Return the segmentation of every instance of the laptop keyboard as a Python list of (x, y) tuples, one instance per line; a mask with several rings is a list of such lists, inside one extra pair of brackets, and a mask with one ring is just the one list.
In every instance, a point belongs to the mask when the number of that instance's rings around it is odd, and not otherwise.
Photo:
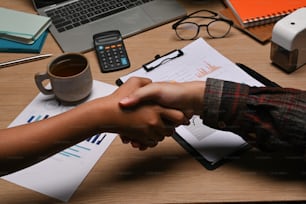
[(123, 11), (140, 5), (154, 0), (80, 0), (75, 2), (64, 5), (51, 10), (46, 11), (47, 16), (51, 18), (53, 24), (59, 32), (63, 32), (63, 31), (72, 29), (74, 28), (100, 19)]

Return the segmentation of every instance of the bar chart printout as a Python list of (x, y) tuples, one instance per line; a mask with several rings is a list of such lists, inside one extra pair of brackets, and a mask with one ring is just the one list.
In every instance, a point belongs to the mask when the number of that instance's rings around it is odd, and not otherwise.
[[(59, 200), (67, 202), (90, 171), (115, 138), (117, 135), (110, 133), (102, 133), (93, 136), (79, 143), (64, 150), (41, 162), (32, 166), (1, 178), (8, 181), (41, 193)], [(22, 124), (43, 120), (75, 107), (72, 106), (64, 106), (59, 103), (49, 96), (39, 94), (19, 115), (11, 124), (10, 127)], [(91, 100), (112, 93), (116, 87), (102, 82), (94, 81), (94, 84), (91, 96), (88, 100)]]

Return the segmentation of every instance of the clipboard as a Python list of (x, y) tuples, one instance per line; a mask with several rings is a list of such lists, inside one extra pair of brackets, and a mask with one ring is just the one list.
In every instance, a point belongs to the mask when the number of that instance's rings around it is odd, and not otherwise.
[[(252, 86), (278, 86), (278, 85), (244, 65), (232, 62), (209, 45), (201, 38), (199, 38), (180, 50), (174, 50), (162, 56), (158, 55), (151, 61), (145, 64), (140, 68), (116, 80), (116, 84), (120, 86), (130, 77), (145, 77), (150, 78), (153, 82), (164, 81), (175, 81), (179, 82), (199, 80), (205, 81), (208, 77), (248, 84)], [(245, 142), (241, 137), (232, 133), (212, 129), (202, 124), (198, 116), (194, 116), (191, 120), (191, 125), (187, 126), (178, 126), (173, 137), (179, 144), (208, 170), (214, 170), (225, 162), (238, 155), (242, 152), (250, 148), (250, 145)]]
[[(179, 49), (175, 49), (161, 56), (159, 54), (155, 56), (153, 60), (148, 62), (143, 65), (140, 69), (142, 69), (146, 72), (150, 72), (154, 70), (171, 61), (171, 60), (175, 60), (175, 59), (183, 56), (184, 54), (184, 52), (183, 51)], [(124, 83), (122, 79), (120, 78), (115, 81), (115, 82), (118, 86), (122, 85)], [(132, 74), (137, 72), (140, 70), (137, 70), (133, 72), (129, 74)]]

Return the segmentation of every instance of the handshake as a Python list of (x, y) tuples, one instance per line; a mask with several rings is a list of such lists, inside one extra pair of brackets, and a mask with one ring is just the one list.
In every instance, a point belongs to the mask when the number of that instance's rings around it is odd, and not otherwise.
[[(191, 116), (202, 112), (204, 96), (205, 82), (199, 81), (179, 83), (171, 82), (158, 82), (152, 83), (151, 79), (134, 77), (131, 78), (110, 95), (92, 102), (98, 104), (103, 107), (104, 105), (104, 111), (99, 113), (102, 115), (107, 115), (108, 123), (102, 123), (101, 131), (115, 132), (119, 134), (122, 142), (126, 144), (131, 143), (132, 146), (141, 150), (145, 150), (149, 147), (154, 147), (167, 136), (171, 136), (174, 132), (175, 128), (180, 125), (188, 125)], [(109, 108), (105, 109), (105, 105)]]
[[(305, 130), (305, 120), (305, 91), (301, 90), (275, 87), (250, 87), (244, 84), (208, 78), (206, 82), (200, 81), (183, 82), (179, 83), (171, 82), (153, 82), (149, 79), (133, 77), (127, 81), (111, 94), (82, 104), (73, 109), (53, 117), (43, 120), (0, 130), (0, 172), (9, 173), (33, 164), (81, 141), (98, 133), (105, 132), (118, 133), (123, 143), (130, 144), (135, 148), (142, 150), (155, 146), (167, 136), (171, 136), (178, 125), (188, 125), (190, 118), (194, 115), (201, 115), (204, 124), (213, 128), (230, 131), (239, 135), (261, 149), (281, 149), (289, 143), (295, 148), (305, 150), (304, 140)], [(21, 160), (11, 159), (9, 158), (19, 158), (22, 154)], [(31, 141), (21, 143), (15, 141)]]
[[(50, 118), (5, 129), (0, 129), (0, 172), (0, 176), (6, 175), (36, 163), (54, 154), (80, 142), (89, 137), (98, 133), (107, 132), (118, 133), (124, 143), (131, 143), (133, 147), (143, 150), (155, 146), (167, 136), (171, 136), (178, 125), (187, 124), (192, 114), (196, 114), (201, 108), (204, 92), (204, 87), (203, 82), (171, 83), (152, 83), (149, 79), (141, 78), (131, 78), (124, 84), (111, 94), (82, 104), (68, 111)], [(16, 141), (28, 141), (21, 143)], [(21, 158), (19, 159), (10, 159), (12, 158)]]

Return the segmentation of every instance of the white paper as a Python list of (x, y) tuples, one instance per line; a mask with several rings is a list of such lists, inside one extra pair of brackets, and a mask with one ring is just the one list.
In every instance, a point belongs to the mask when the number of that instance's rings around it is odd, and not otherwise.
[(131, 73), (120, 78), (124, 82), (129, 78), (133, 76), (145, 77), (150, 78), (153, 82), (164, 81), (169, 81), (184, 82), (189, 81), (200, 80), (205, 81), (208, 77), (244, 83), (256, 86), (261, 86), (263, 85), (242, 70), (234, 63), (222, 55), (217, 51), (209, 45), (201, 38), (199, 38), (182, 49), (184, 55), (169, 61), (158, 67), (152, 71), (148, 72), (144, 69), (139, 69)]
[[(242, 70), (234, 63), (225, 57), (209, 45), (201, 38), (199, 38), (182, 49), (185, 55), (174, 59), (147, 73), (144, 69), (139, 69), (127, 75), (120, 78), (122, 82), (133, 76), (145, 77), (150, 78), (153, 82), (166, 81), (186, 82), (187, 81), (205, 81), (208, 77), (248, 84), (254, 86), (264, 86), (262, 84), (250, 76)], [(247, 143), (239, 136), (229, 132), (219, 131), (208, 127), (202, 124), (202, 120), (198, 116), (194, 116), (191, 120), (191, 124), (188, 126), (179, 126), (175, 131), (201, 155), (208, 161), (213, 164), (239, 149), (247, 145)]]
[[(68, 201), (78, 187), (99, 159), (115, 138), (116, 134), (110, 133), (103, 133), (94, 136), (55, 155), (39, 163), (27, 168), (9, 175), (2, 177), (3, 179), (52, 197), (53, 197), (62, 201)], [(60, 104), (51, 96), (47, 96), (40, 93), (18, 116), (10, 125), (9, 127), (32, 122), (36, 120), (42, 120), (48, 117), (51, 117), (68, 110), (75, 106), (65, 106)], [(88, 100), (111, 94), (117, 87), (102, 82), (94, 81), (92, 92)]]

